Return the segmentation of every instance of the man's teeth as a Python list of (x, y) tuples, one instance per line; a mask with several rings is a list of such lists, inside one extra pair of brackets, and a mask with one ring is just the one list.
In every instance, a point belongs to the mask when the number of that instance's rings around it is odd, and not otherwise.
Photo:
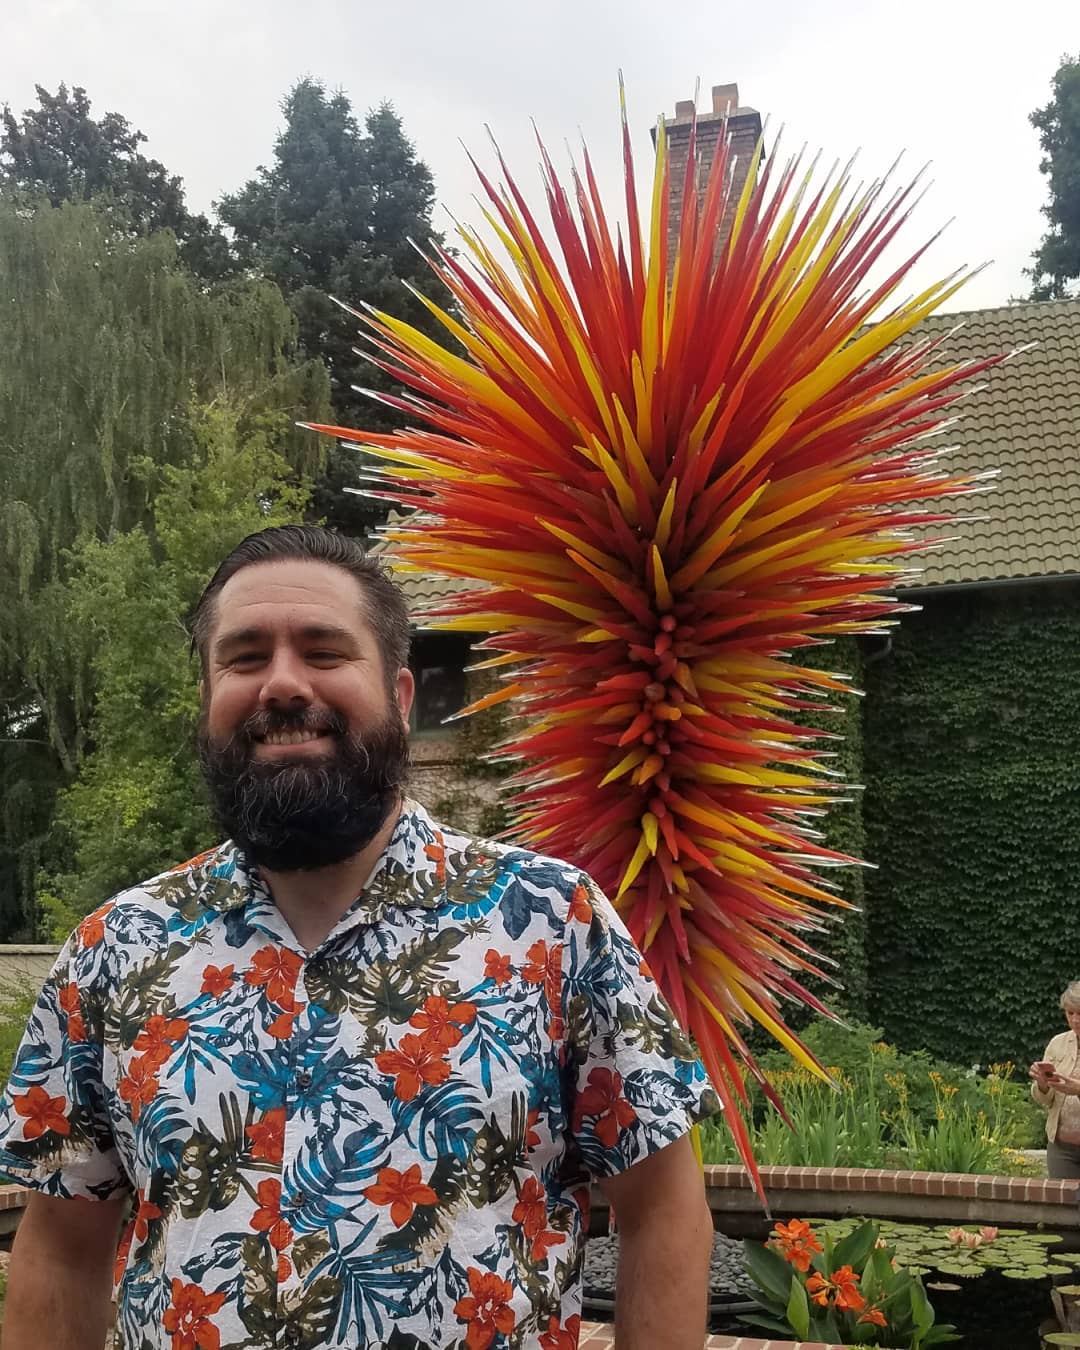
[(317, 731), (296, 731), (298, 732), (269, 733), (264, 738), (264, 742), (269, 745), (287, 745), (298, 744), (319, 739), (322, 733)]

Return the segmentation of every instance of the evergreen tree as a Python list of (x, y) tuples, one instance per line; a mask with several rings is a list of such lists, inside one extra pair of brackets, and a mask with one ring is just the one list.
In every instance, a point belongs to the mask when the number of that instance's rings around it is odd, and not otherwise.
[(1048, 177), (1049, 201), (1042, 209), (1050, 226), (1033, 258), (1033, 267), (1027, 271), (1033, 282), (1032, 299), (1060, 299), (1075, 293), (1075, 284), (1080, 277), (1080, 60), (1065, 57), (1054, 77), (1052, 97), (1047, 104), (1030, 115), (1030, 122), (1038, 130), (1043, 157), (1039, 169)]
[[(394, 384), (354, 352), (359, 340), (357, 320), (334, 304), (334, 298), (357, 308), (366, 303), (388, 310), (430, 333), (443, 332), (407, 285), (445, 304), (446, 294), (413, 244), (426, 251), (443, 241), (431, 226), (435, 191), (430, 171), (417, 157), (392, 106), (385, 103), (368, 114), (361, 131), (345, 93), (328, 94), (321, 82), (307, 78), (296, 85), (283, 103), (284, 125), (275, 144), (273, 164), (261, 168), (241, 191), (218, 202), (219, 217), (234, 231), (234, 245), (241, 261), (279, 283), (298, 317), (302, 350), (325, 361), (331, 374), (334, 417), (340, 424), (383, 429), (401, 423), (388, 408), (355, 391), (354, 385), (385, 391)], [(386, 516), (379, 504), (344, 492), (345, 486), (356, 485), (360, 458), (354, 450), (334, 450), (314, 496), (314, 509), (340, 528), (361, 535)]]
[(25, 110), (20, 121), (6, 104), (0, 114), (0, 187), (22, 197), (46, 199), (51, 205), (97, 200), (121, 232), (142, 235), (169, 228), (175, 234), (183, 263), (206, 280), (220, 280), (234, 269), (226, 236), (203, 215), (191, 213), (186, 207), (182, 180), (139, 149), (147, 137), (116, 112), (108, 112), (98, 121), (91, 116), (91, 101), (81, 86), (69, 90), (62, 83), (55, 95), (37, 85), (38, 107)]

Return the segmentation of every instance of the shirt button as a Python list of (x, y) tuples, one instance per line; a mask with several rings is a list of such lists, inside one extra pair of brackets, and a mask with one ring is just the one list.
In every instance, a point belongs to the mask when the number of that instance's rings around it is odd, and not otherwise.
[(306, 1070), (301, 1070), (296, 1076), (296, 1086), (302, 1092), (307, 1092), (310, 1088), (312, 1084), (312, 1074)]

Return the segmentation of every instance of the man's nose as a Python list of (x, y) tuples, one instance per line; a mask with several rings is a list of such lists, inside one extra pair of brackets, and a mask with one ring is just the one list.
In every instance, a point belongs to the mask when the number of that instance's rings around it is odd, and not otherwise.
[(293, 652), (283, 651), (275, 654), (265, 671), (265, 676), (260, 694), (260, 702), (265, 706), (307, 704), (313, 702), (313, 693), (306, 664)]

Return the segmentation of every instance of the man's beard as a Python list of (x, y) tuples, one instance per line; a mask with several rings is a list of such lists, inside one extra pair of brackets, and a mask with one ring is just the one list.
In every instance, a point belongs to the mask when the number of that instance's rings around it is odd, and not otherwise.
[[(375, 838), (400, 797), (408, 775), (409, 753), (407, 736), (395, 701), (391, 701), (386, 718), (363, 735), (349, 735), (347, 724), (339, 714), (308, 709), (294, 713), (264, 710), (250, 717), (223, 746), (212, 742), (203, 713), (198, 734), (199, 757), (216, 819), (253, 865), (284, 872), (316, 869), (340, 863), (360, 852)], [(252, 754), (258, 739), (270, 734), (312, 730), (331, 735), (337, 744), (330, 754), (260, 759)]]

